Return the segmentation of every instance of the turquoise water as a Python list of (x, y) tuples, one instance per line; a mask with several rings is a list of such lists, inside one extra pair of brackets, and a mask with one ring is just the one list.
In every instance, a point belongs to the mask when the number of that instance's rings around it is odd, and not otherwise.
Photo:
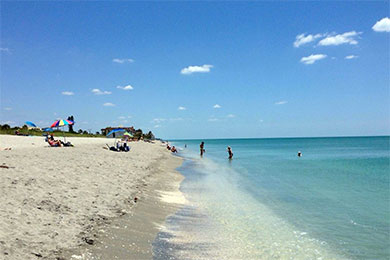
[[(202, 159), (198, 154), (200, 140), (187, 140), (175, 141), (171, 143), (181, 148), (178, 154), (187, 160), (179, 170), (186, 177), (180, 188), (189, 202), (167, 220), (165, 231), (160, 233), (155, 242), (155, 251), (157, 258), (176, 259), (362, 259), (390, 259), (390, 164), (389, 137), (349, 137), (347, 138), (296, 138), (274, 139), (232, 139), (204, 140), (206, 152)], [(233, 160), (228, 160), (226, 148), (229, 144), (232, 148), (234, 155)], [(303, 157), (296, 156), (298, 151), (302, 151)]]

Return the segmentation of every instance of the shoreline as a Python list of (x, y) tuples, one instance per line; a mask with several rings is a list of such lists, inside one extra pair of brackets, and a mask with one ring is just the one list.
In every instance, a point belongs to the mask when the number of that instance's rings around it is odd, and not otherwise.
[[(122, 259), (113, 257), (120, 252), (125, 253), (124, 258), (149, 259), (153, 257), (152, 244), (167, 216), (174, 213), (185, 197), (179, 191), (180, 184), (184, 177), (175, 170), (182, 162), (181, 157), (173, 156), (159, 140), (153, 144), (142, 142), (130, 142), (131, 151), (127, 153), (119, 153), (102, 149), (106, 143), (113, 142), (113, 139), (92, 138), (68, 138), (76, 147), (51, 148), (45, 143), (43, 137), (25, 137), (0, 135), (0, 148), (11, 147), (13, 150), (1, 151), (2, 157), (1, 164), (11, 168), (0, 168), (0, 196), (3, 198), (0, 203), (0, 255), (6, 259), (87, 259), (87, 255), (97, 255), (92, 259), (100, 259), (98, 254), (105, 254), (113, 259)], [(132, 240), (127, 248), (118, 243), (122, 237)], [(126, 249), (119, 252), (115, 247)]]

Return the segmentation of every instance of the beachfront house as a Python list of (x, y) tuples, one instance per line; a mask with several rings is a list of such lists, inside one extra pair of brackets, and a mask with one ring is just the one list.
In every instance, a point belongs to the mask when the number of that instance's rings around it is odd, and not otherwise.
[(124, 129), (125, 131), (120, 131), (113, 133), (106, 137), (111, 138), (121, 138), (125, 132), (126, 131), (130, 133), (130, 134), (134, 135), (136, 131), (135, 130), (133, 126), (129, 127), (123, 127), (119, 126), (117, 127), (107, 127), (101, 130), (102, 135), (106, 135), (105, 136), (113, 130), (116, 129)]

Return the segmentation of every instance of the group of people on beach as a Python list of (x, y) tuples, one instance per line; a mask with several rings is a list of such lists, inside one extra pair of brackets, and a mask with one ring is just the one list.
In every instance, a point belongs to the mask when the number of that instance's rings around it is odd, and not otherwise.
[[(203, 140), (200, 144), (200, 156), (203, 157), (203, 153), (204, 154), (206, 150), (204, 148), (204, 143)], [(232, 150), (230, 146), (228, 146), (227, 149), (228, 154), (228, 158), (230, 161), (233, 157), (233, 153)]]
[(168, 142), (166, 147), (168, 151), (169, 150), (173, 153), (177, 153), (178, 152), (175, 146), (170, 147)]

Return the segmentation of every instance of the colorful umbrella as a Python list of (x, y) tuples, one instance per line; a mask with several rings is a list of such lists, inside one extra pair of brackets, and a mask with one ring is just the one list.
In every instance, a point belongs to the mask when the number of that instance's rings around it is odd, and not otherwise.
[(58, 120), (54, 122), (51, 126), (52, 127), (58, 127), (68, 125), (72, 125), (75, 123), (72, 121), (68, 120), (64, 120), (60, 119), (62, 120)]
[(132, 137), (134, 136), (128, 132), (125, 132), (123, 135), (125, 136)]
[(122, 132), (126, 131), (126, 130), (119, 128), (118, 129), (114, 129), (109, 132), (106, 136), (107, 137), (113, 133), (118, 132)]
[(24, 122), (29, 126), (34, 127), (38, 127), (32, 122), (28, 121)]
[[(51, 126), (51, 128), (56, 127), (62, 127), (66, 125), (73, 125), (74, 123), (73, 121), (67, 120), (63, 120), (62, 119), (55, 121)], [(66, 138), (64, 134), (64, 130), (63, 129), (64, 141), (65, 142), (66, 142)]]

